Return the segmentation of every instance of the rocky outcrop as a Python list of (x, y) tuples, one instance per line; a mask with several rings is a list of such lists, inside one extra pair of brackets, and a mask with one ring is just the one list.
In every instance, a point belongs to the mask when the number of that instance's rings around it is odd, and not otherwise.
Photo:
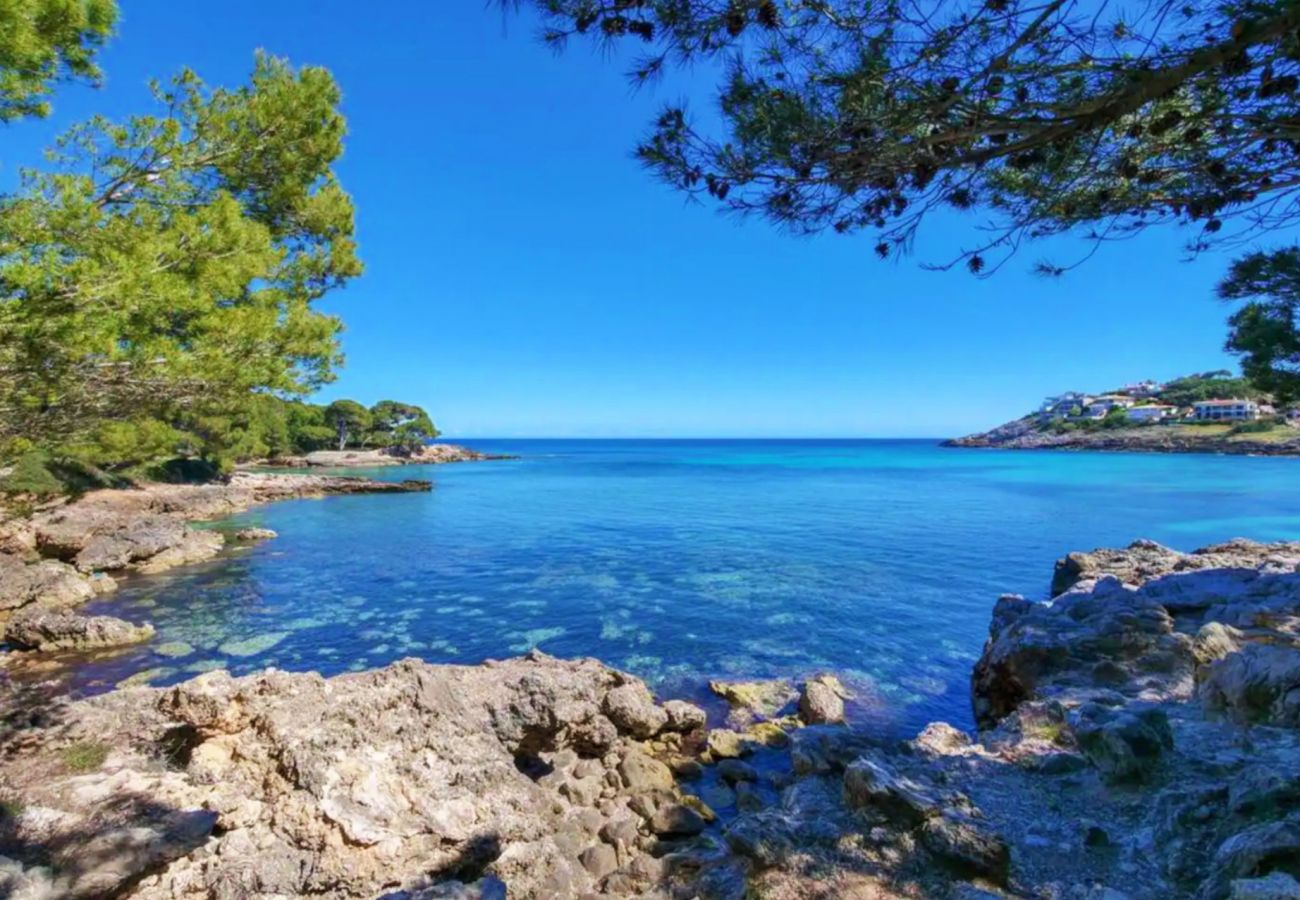
[(4, 627), (4, 639), (19, 649), (47, 652), (58, 651), (87, 651), (138, 643), (150, 639), (155, 632), (150, 624), (136, 625), (111, 616), (84, 616), (64, 610), (33, 605), (25, 608), (10, 618)]
[(1240, 455), (1283, 456), (1300, 455), (1300, 428), (1292, 436), (1262, 440), (1247, 433), (1237, 434), (1208, 433), (1197, 425), (1153, 425), (1089, 430), (1081, 429), (1058, 432), (1041, 429), (1037, 417), (1031, 416), (1010, 422), (989, 431), (945, 441), (944, 446), (978, 448), (1114, 451), (1121, 452), (1211, 453)]
[[(170, 689), (122, 691), (70, 705), (60, 717), (68, 726), (26, 735), (0, 774), (9, 807), (23, 810), (6, 827), (0, 853), (22, 863), (16, 882), (66, 897), (100, 897), (124, 889), (133, 897), (232, 896), (427, 897), (497, 895), (521, 898), (575, 897), (603, 889), (624, 897), (669, 883), (676, 851), (704, 828), (713, 813), (682, 795), (670, 770), (641, 741), (650, 736), (662, 747), (683, 742), (664, 713), (652, 734), (645, 723), (644, 684), (592, 661), (563, 662), (535, 654), (528, 658), (471, 667), (435, 666), (408, 660), (373, 672), (332, 678), (272, 671), (236, 680), (218, 671)], [(101, 769), (93, 773), (60, 771), (61, 747), (89, 739), (110, 749)], [(634, 733), (609, 716), (631, 692), (639, 700)]]
[(683, 701), (658, 702), (643, 682), (589, 660), (563, 662), (541, 655), (472, 667), (435, 666), (409, 660), (375, 671), (330, 678), (270, 671), (236, 680), (219, 671), (165, 690), (135, 689), (6, 717), (26, 724), (0, 745), (0, 809), (0, 875), (0, 886), (67, 896), (204, 897), (244, 896), (423, 897), (1044, 897), (1142, 900), (1289, 896), (1300, 849), (1300, 571), (1291, 546), (1232, 542), (1186, 555), (1148, 544), (1080, 556), (1067, 590), (1044, 604), (1009, 595), (999, 600), (971, 686), (979, 733), (935, 722), (910, 741), (885, 738), (840, 723), (847, 691), (830, 675), (798, 682), (715, 682), (712, 689), (732, 706), (724, 727), (707, 730), (704, 711)]
[[(425, 481), (384, 482), (354, 477), (287, 474), (238, 473), (225, 482), (199, 485), (150, 484), (136, 489), (95, 491), (75, 500), (47, 507), (26, 518), (7, 520), (0, 528), (0, 615), (33, 604), (49, 607), (72, 607), (114, 587), (113, 579), (103, 573), (131, 571), (147, 574), (213, 558), (225, 545), (221, 532), (193, 527), (190, 523), (229, 516), (267, 501), (351, 493), (399, 493), (432, 489)], [(245, 532), (241, 540), (265, 538), (260, 532), (255, 537)]]
[(370, 449), (320, 450), (286, 461), (272, 461), (285, 465), (302, 465), (314, 467), (356, 468), (404, 465), (421, 465), (508, 459), (514, 458), (506, 455), (482, 453), (460, 445), (437, 443), (414, 449), (376, 448)]
[(1254, 569), (1265, 568), (1278, 571), (1294, 571), (1300, 564), (1300, 542), (1259, 543), (1243, 539), (1237, 539), (1199, 549), (1190, 553), (1182, 553), (1149, 540), (1141, 539), (1122, 549), (1101, 548), (1090, 552), (1074, 552), (1057, 561), (1053, 574), (1052, 593), (1058, 595), (1081, 581), (1094, 580), (1104, 575), (1111, 575), (1130, 585), (1138, 586), (1166, 574), (1205, 569)]
[(68, 564), (52, 560), (28, 560), (21, 557), (0, 554), (0, 612), (17, 609), (32, 604), (58, 608), (78, 605), (114, 588), (115, 584), (109, 576), (88, 577)]

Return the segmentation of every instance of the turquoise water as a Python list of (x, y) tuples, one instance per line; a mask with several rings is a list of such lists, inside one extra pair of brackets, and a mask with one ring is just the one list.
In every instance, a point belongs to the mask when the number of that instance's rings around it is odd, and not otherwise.
[(197, 567), (135, 580), (91, 609), (154, 623), (160, 635), (148, 645), (78, 671), (76, 689), (92, 690), (144, 671), (159, 685), (220, 665), (242, 673), (270, 665), (332, 673), (375, 666), (412, 654), (436, 662), (473, 662), (539, 648), (557, 655), (593, 655), (649, 679), (667, 694), (696, 695), (707, 677), (794, 676), (833, 669), (857, 690), (856, 717), (905, 730), (935, 718), (969, 724), (968, 675), (986, 634), (990, 607), (1002, 591), (1044, 597), (1054, 559), (1068, 551), (1150, 537), (1183, 549), (1237, 536), (1265, 539), (1300, 538), (1300, 460), (1235, 457), (958, 450), (923, 441), (475, 441), (476, 448), (522, 454), (520, 460), (372, 471), (379, 478), (425, 477), (437, 483), (432, 494), (336, 497), (263, 506), (216, 527), (258, 525), (276, 529), (281, 537)]

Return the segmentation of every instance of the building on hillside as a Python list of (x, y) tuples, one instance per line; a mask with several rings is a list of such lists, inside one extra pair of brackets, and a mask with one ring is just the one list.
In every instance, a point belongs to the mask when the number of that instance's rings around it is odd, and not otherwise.
[(1047, 418), (1062, 418), (1070, 416), (1074, 408), (1083, 409), (1089, 401), (1089, 396), (1083, 393), (1070, 391), (1057, 396), (1046, 398), (1040, 408), (1040, 416)]
[(1084, 408), (1085, 416), (1091, 418), (1103, 418), (1112, 410), (1117, 408), (1126, 409), (1136, 405), (1131, 397), (1113, 394), (1092, 398)]
[(1122, 393), (1131, 397), (1138, 398), (1149, 398), (1155, 396), (1160, 393), (1164, 386), (1157, 382), (1150, 380), (1140, 382), (1124, 386)]
[(1193, 415), (1195, 419), (1205, 421), (1232, 421), (1253, 420), (1259, 416), (1259, 406), (1253, 401), (1238, 399), (1221, 399), (1219, 400), (1208, 400), (1195, 403), (1193, 409)]
[(1174, 417), (1177, 412), (1177, 408), (1171, 405), (1157, 404), (1147, 404), (1132, 407), (1127, 410), (1126, 415), (1128, 420), (1140, 423), (1163, 421)]

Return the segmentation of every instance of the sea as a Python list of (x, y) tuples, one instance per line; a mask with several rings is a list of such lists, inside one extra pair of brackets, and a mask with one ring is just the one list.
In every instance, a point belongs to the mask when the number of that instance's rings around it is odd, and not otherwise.
[(850, 717), (882, 732), (908, 733), (934, 719), (970, 726), (969, 674), (987, 636), (991, 608), (1003, 592), (1047, 599), (1054, 561), (1066, 553), (1150, 538), (1185, 551), (1238, 536), (1266, 540), (1300, 539), (1300, 459), (1199, 455), (957, 449), (927, 440), (483, 440), (462, 441), (477, 450), (517, 455), (512, 460), (352, 471), (384, 479), (425, 478), (435, 483), (431, 493), (343, 496), (270, 504), (203, 528), (268, 527), (280, 535), (263, 543), (232, 548), (215, 561), (130, 580), (86, 610), (155, 624), (154, 641), (76, 667), (68, 689), (82, 695), (124, 683), (166, 685), (218, 667), (240, 674), (271, 667), (333, 674), (375, 667), (406, 657), (463, 665), (537, 650), (563, 657), (593, 656), (646, 679), (661, 696), (707, 700), (709, 679), (801, 678), (835, 672), (851, 690)]

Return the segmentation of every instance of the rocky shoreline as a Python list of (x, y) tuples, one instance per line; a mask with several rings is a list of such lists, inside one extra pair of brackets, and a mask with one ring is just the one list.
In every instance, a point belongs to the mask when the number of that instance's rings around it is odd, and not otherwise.
[(1080, 430), (1061, 433), (1038, 431), (1034, 419), (1021, 419), (986, 432), (943, 441), (943, 446), (953, 447), (1034, 450), (1068, 450), (1122, 452), (1201, 453), (1265, 456), (1300, 456), (1300, 429), (1295, 429), (1295, 437), (1282, 440), (1253, 440), (1249, 434), (1228, 435), (1216, 434), (1198, 434), (1197, 426), (1174, 426), (1156, 425), (1088, 431)]
[(421, 465), (513, 459), (518, 458), (508, 454), (489, 454), (458, 445), (439, 443), (424, 446), (414, 450), (396, 450), (388, 448), (333, 450), (320, 450), (301, 456), (280, 457), (259, 461), (255, 466), (299, 468), (362, 468), (409, 465)]
[[(429, 481), (407, 480), (392, 482), (338, 475), (239, 472), (223, 482), (196, 485), (150, 484), (137, 488), (94, 491), (76, 499), (53, 502), (0, 522), (0, 626), (7, 641), (21, 650), (91, 650), (146, 639), (153, 633), (107, 617), (86, 618), (70, 610), (116, 588), (116, 579), (132, 573), (148, 574), (214, 558), (226, 546), (226, 537), (219, 531), (193, 527), (194, 523), (224, 518), (266, 502), (340, 494), (424, 492), (433, 488)], [(247, 529), (231, 535), (236, 542), (266, 539), (274, 533), (260, 529)]]
[(989, 639), (971, 677), (976, 734), (935, 722), (910, 741), (887, 740), (842, 724), (844, 690), (835, 679), (710, 685), (733, 709), (725, 722), (706, 723), (702, 710), (680, 701), (656, 702), (642, 681), (591, 660), (560, 661), (541, 654), (464, 668), (406, 660), (375, 671), (326, 678), (272, 671), (237, 679), (217, 671), (167, 689), (133, 688), (83, 700), (24, 704), (11, 685), (0, 759), (0, 883), (12, 896), (509, 898), (598, 897), (842, 898), (846, 897), (1277, 898), (1300, 894), (1300, 545), (1234, 541), (1186, 555), (1143, 540), (1125, 549), (1071, 555), (1056, 565), (1057, 596), (1046, 604), (1005, 596), (993, 608)]

